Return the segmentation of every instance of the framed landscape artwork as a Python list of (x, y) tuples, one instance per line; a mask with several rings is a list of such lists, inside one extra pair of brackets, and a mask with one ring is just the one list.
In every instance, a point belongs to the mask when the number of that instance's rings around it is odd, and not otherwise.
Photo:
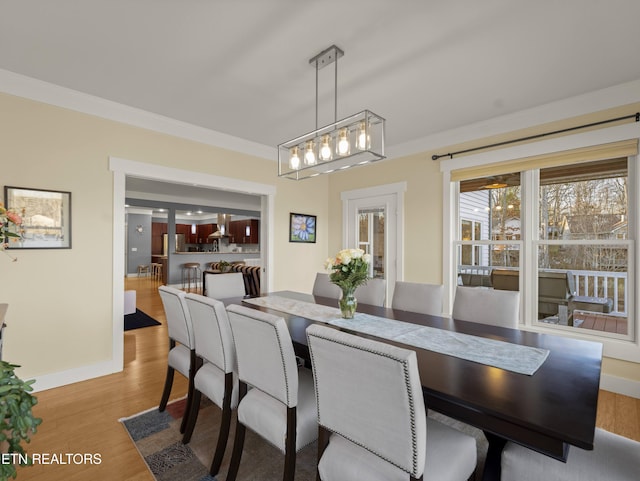
[(30, 249), (71, 248), (71, 192), (5, 186), (4, 191), (5, 206), (22, 217), (22, 223), (19, 227), (20, 238), (9, 243), (9, 249)]
[(290, 213), (290, 223), (289, 242), (310, 243), (316, 243), (316, 216), (296, 213)]

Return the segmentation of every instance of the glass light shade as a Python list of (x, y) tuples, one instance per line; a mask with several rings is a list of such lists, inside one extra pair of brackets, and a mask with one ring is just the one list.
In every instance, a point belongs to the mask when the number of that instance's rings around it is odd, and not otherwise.
[(345, 156), (350, 154), (350, 149), (349, 132), (348, 128), (344, 128), (340, 130), (337, 138), (336, 149), (336, 153), (341, 156)]
[(322, 161), (328, 161), (332, 159), (331, 136), (327, 134), (322, 137), (322, 141), (320, 145), (319, 154), (319, 159)]
[(300, 160), (298, 152), (298, 147), (293, 147), (291, 150), (291, 154), (289, 160), (289, 168), (293, 170), (297, 170), (300, 166)]
[(366, 122), (362, 121), (358, 128), (357, 134), (356, 145), (359, 150), (369, 150), (371, 143), (371, 141)]
[(245, 228), (245, 235), (246, 237), (250, 237), (251, 235), (251, 229), (250, 225), (247, 225)]
[(306, 165), (314, 165), (317, 163), (314, 148), (314, 140), (310, 140), (306, 142), (306, 146), (304, 160)]

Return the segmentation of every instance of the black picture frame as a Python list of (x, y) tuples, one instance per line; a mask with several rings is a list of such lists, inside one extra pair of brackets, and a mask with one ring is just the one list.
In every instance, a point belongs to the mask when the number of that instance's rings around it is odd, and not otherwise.
[(315, 243), (317, 234), (317, 218), (315, 215), (295, 213), (290, 213), (289, 230), (289, 242), (298, 243)]
[(22, 187), (4, 186), (4, 198), (6, 208), (18, 214), (22, 219), (22, 223), (19, 227), (20, 238), (9, 238), (8, 249), (71, 249), (71, 192)]

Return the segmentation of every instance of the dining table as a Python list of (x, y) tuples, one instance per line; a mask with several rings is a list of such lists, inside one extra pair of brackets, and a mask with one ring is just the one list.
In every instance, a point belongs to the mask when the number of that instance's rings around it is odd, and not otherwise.
[[(482, 430), (488, 441), (488, 446), (482, 480), (500, 480), (500, 462), (502, 450), (508, 440), (561, 461), (566, 461), (572, 447), (589, 450), (593, 448), (603, 348), (602, 343), (519, 329), (514, 329), (358, 303), (357, 312), (378, 318), (443, 330), (448, 334), (462, 335), (519, 346), (526, 346), (548, 354), (533, 374), (524, 374), (425, 348), (406, 345), (402, 342), (359, 332), (357, 315), (352, 324), (342, 323), (338, 328), (345, 331), (414, 350), (416, 354), (426, 407)], [(224, 299), (225, 304), (235, 303), (281, 316), (286, 321), (297, 356), (309, 361), (306, 333), (307, 326), (320, 321), (308, 317), (303, 313), (292, 313), (257, 304), (248, 299)], [(290, 291), (281, 291), (262, 295), (323, 306), (337, 307), (337, 300)]]

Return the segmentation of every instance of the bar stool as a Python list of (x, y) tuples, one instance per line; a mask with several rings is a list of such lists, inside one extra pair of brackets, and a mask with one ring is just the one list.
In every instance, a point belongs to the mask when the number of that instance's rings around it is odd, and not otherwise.
[(141, 277), (144, 273), (144, 275), (149, 276), (150, 274), (150, 266), (148, 265), (138, 265), (137, 269), (138, 277)]
[(200, 263), (191, 262), (182, 264), (182, 288), (187, 290), (189, 293), (191, 290), (191, 282), (193, 281), (197, 293), (199, 282), (200, 282), (201, 272)]
[(152, 277), (156, 280), (160, 281), (162, 278), (162, 264), (160, 263), (152, 263), (151, 266), (151, 271)]

